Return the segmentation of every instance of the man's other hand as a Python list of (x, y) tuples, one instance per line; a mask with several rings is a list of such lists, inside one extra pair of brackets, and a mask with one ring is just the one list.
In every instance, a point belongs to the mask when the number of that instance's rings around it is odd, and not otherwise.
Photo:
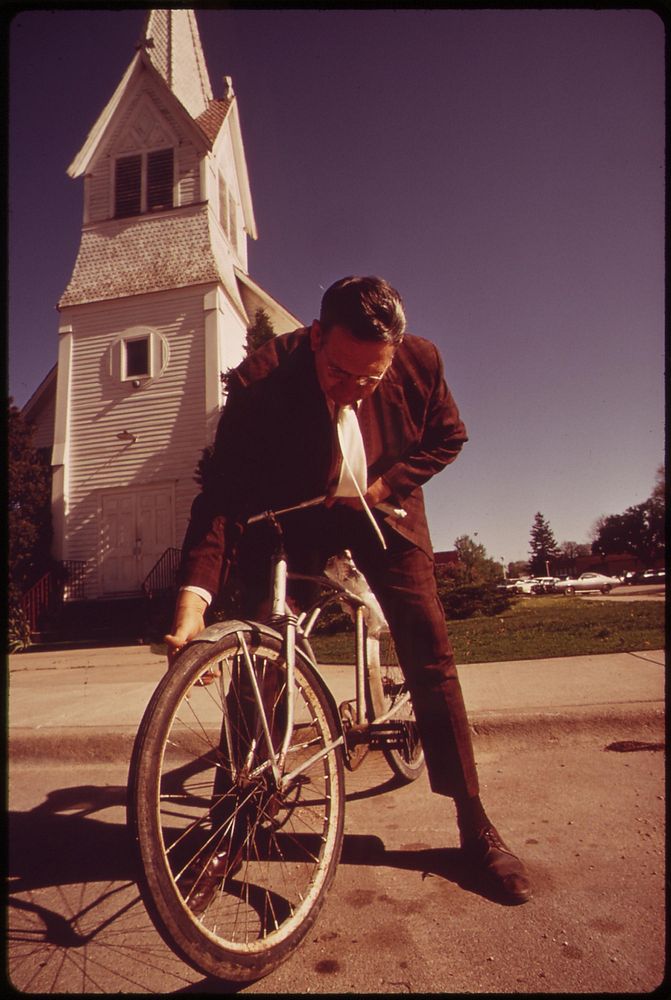
[[(391, 492), (384, 479), (380, 477), (369, 486), (364, 496), (365, 501), (370, 508), (373, 508), (389, 497)], [(338, 502), (357, 509), (362, 509), (361, 501), (359, 497), (349, 497), (329, 496), (325, 502), (325, 506), (331, 506)]]
[(172, 666), (182, 647), (204, 629), (204, 615), (207, 605), (206, 601), (197, 594), (189, 591), (180, 591), (178, 594), (171, 632), (163, 637), (167, 647), (168, 665)]

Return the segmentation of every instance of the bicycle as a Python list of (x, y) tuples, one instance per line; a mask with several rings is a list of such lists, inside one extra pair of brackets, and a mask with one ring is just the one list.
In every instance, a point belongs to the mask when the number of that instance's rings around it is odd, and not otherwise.
[[(288, 565), (282, 542), (281, 516), (322, 501), (317, 500), (250, 518), (248, 524), (264, 520), (276, 533), (271, 576), (272, 615), (269, 621), (229, 620), (210, 625), (181, 651), (172, 668), (163, 676), (146, 709), (135, 740), (128, 779), (128, 822), (139, 861), (138, 881), (143, 901), (158, 931), (173, 950), (198, 971), (221, 979), (248, 982), (269, 974), (295, 950), (315, 922), (337, 870), (344, 832), (345, 769), (355, 770), (371, 748), (381, 750), (400, 782), (415, 781), (425, 767), (410, 698), (398, 662), (381, 662), (379, 628), (370, 628), (370, 607), (350, 589), (326, 577), (295, 577), (318, 584), (324, 593), (312, 607), (297, 616), (287, 606)], [(349, 609), (355, 621), (355, 698), (338, 706), (322, 677), (309, 639), (322, 611), (336, 602)], [(217, 872), (212, 897), (200, 908), (193, 901), (209, 872)]]

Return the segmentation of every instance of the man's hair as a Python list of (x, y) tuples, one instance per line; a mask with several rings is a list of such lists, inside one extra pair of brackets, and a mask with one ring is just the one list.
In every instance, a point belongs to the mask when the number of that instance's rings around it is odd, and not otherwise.
[(335, 325), (343, 326), (351, 332), (354, 337), (360, 340), (375, 341), (396, 345), (402, 340), (406, 324), (403, 304), (399, 293), (383, 279), (373, 276), (350, 276), (338, 280), (327, 289), (322, 299), (320, 315), (320, 323), (325, 333)]

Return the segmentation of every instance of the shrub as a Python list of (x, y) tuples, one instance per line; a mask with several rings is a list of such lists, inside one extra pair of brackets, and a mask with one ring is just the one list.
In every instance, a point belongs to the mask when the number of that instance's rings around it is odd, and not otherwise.
[(17, 652), (30, 647), (31, 637), (30, 626), (22, 606), (21, 594), (17, 587), (10, 580), (8, 590), (8, 623), (6, 648), (9, 653)]
[(485, 583), (483, 584), (467, 584), (455, 587), (439, 587), (439, 595), (447, 620), (457, 620), (466, 619), (478, 614), (486, 616), (492, 616), (500, 613), (511, 607), (511, 598), (509, 594), (498, 589), (495, 583)]

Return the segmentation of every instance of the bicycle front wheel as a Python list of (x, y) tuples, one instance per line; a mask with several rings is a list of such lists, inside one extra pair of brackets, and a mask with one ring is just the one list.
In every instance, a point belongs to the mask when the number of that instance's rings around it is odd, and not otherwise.
[(294, 728), (279, 775), (276, 760), (283, 740), (287, 695), (286, 665), (279, 640), (252, 627), (245, 626), (215, 643), (194, 641), (160, 683), (145, 713), (134, 748), (129, 779), (129, 824), (139, 853), (141, 893), (151, 917), (167, 943), (191, 965), (208, 975), (228, 980), (251, 981), (269, 973), (292, 953), (315, 921), (336, 870), (342, 846), (345, 792), (339, 729), (328, 700), (306, 657), (297, 651), (293, 690)]
[(387, 744), (382, 746), (383, 755), (393, 772), (402, 782), (409, 783), (415, 781), (422, 773), (425, 767), (425, 759), (415, 719), (414, 711), (405, 680), (391, 636), (387, 633), (380, 639), (368, 638), (368, 650), (369, 668), (367, 672), (369, 700), (376, 718), (391, 712), (392, 733), (388, 738)]

